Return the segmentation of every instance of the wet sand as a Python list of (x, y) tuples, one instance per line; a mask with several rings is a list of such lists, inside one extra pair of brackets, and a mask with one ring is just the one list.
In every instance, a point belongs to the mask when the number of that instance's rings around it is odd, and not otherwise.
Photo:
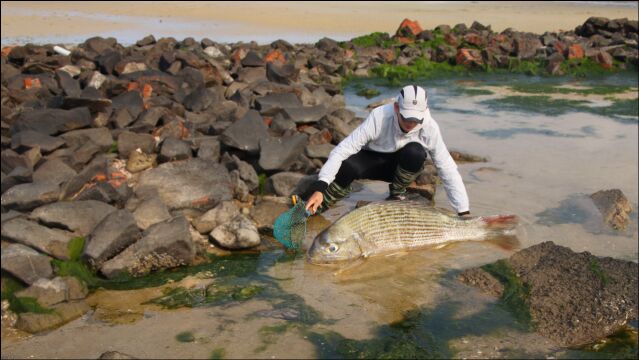
[(202, 38), (206, 37), (220, 42), (247, 41), (269, 42), (279, 38), (294, 42), (313, 42), (325, 36), (343, 40), (377, 31), (394, 33), (404, 17), (419, 21), (423, 28), (429, 29), (441, 24), (453, 25), (464, 22), (468, 27), (475, 21), (492, 26), (493, 31), (501, 31), (509, 27), (522, 31), (541, 33), (548, 31), (571, 30), (592, 16), (637, 19), (637, 5), (633, 2), (619, 2), (603, 5), (592, 2), (570, 3), (547, 2), (273, 2), (48, 2), (2, 2), (2, 41), (4, 45), (14, 42), (49, 40), (63, 43), (80, 42), (91, 36), (115, 36), (122, 43), (132, 43), (147, 35)]

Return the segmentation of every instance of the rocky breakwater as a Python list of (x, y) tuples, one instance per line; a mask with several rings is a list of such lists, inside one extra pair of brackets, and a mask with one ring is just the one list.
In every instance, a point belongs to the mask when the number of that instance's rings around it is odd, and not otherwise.
[[(112, 38), (93, 37), (72, 48), (70, 55), (57, 54), (52, 45), (28, 45), (3, 48), (1, 58), (2, 272), (3, 301), (19, 314), (18, 327), (33, 332), (57, 326), (89, 310), (82, 300), (88, 291), (86, 281), (77, 282), (67, 276), (88, 274), (105, 280), (127, 275), (140, 276), (159, 269), (194, 264), (213, 248), (232, 250), (264, 247), (262, 233), (271, 231), (273, 218), (286, 208), (286, 196), (301, 192), (313, 179), (334, 146), (363, 121), (345, 107), (340, 84), (349, 75), (369, 75), (381, 67), (428, 61), (450, 63), (457, 58), (453, 49), (476, 40), (479, 46), (498, 35), (479, 24), (421, 31), (418, 24), (403, 23), (394, 37), (374, 35), (341, 43), (325, 38), (314, 44), (292, 45), (281, 39), (265, 46), (254, 43), (219, 44), (209, 39), (200, 40), (147, 37), (126, 48)], [(636, 43), (636, 22), (617, 22), (611, 43), (604, 39), (612, 24), (591, 19), (584, 25), (590, 37), (556, 34), (531, 45), (535, 54), (545, 54), (565, 45), (599, 39), (597, 45), (626, 47)], [(507, 58), (525, 59), (527, 46), (517, 45), (517, 32), (503, 33), (501, 50)], [(416, 183), (413, 190), (432, 199), (437, 179), (435, 168), (430, 164)], [(624, 63), (636, 64), (636, 50), (625, 52)], [(369, 38), (382, 42), (366, 43)]]

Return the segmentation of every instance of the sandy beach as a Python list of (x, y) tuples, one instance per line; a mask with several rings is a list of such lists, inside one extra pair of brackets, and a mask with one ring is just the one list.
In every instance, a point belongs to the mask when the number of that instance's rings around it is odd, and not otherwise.
[(470, 26), (474, 20), (491, 27), (496, 32), (511, 27), (520, 31), (540, 33), (548, 31), (571, 30), (592, 16), (637, 19), (637, 2), (610, 2), (606, 4), (594, 2), (349, 2), (140, 2), (22, 2), (4, 1), (2, 5), (2, 45), (29, 42), (78, 42), (91, 36), (115, 36), (122, 44), (131, 43), (149, 34), (156, 36), (172, 36), (178, 39), (189, 36), (200, 38), (207, 37), (220, 42), (250, 41), (269, 42), (279, 38), (294, 42), (313, 42), (327, 35), (340, 41), (376, 31), (393, 33), (404, 18), (416, 19), (426, 30), (441, 24), (454, 25), (462, 22)]

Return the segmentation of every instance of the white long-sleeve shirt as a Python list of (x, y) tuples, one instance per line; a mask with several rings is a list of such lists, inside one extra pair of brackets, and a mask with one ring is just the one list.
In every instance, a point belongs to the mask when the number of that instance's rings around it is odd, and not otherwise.
[(451, 206), (459, 213), (469, 211), (469, 201), (465, 187), (456, 165), (449, 152), (443, 140), (438, 126), (427, 109), (423, 124), (418, 125), (408, 133), (404, 133), (399, 126), (393, 103), (374, 108), (365, 121), (333, 149), (327, 161), (319, 172), (319, 180), (329, 184), (333, 182), (344, 160), (364, 149), (385, 153), (395, 152), (411, 142), (416, 142), (421, 144), (431, 157), (445, 188)]

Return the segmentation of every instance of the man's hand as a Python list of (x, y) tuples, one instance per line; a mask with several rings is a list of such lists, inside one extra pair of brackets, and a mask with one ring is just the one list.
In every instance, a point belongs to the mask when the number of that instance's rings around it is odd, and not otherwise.
[(321, 205), (323, 201), (323, 193), (318, 191), (317, 191), (312, 194), (312, 195), (307, 202), (306, 206), (306, 210), (310, 210), (311, 214), (315, 214), (318, 209)]

